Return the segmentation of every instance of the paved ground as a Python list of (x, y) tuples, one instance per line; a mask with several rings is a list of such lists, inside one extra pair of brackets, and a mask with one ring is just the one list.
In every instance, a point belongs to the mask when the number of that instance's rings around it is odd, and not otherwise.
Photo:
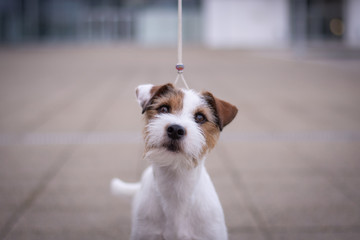
[[(134, 89), (138, 84), (150, 82), (157, 84), (174, 81), (175, 75), (176, 50), (172, 49), (147, 49), (119, 46), (50, 46), (44, 47), (26, 47), (0, 50), (0, 239), (128, 239), (130, 228), (130, 202), (110, 196), (108, 186), (111, 178), (117, 176), (129, 181), (137, 181), (146, 164), (142, 159), (141, 111), (135, 100)], [(207, 161), (207, 166), (222, 202), (231, 239), (273, 240), (282, 239), (337, 239), (356, 240), (360, 238), (360, 60), (322, 59), (294, 60), (286, 52), (214, 51), (194, 48), (185, 50), (186, 76), (191, 87), (199, 90), (206, 89), (238, 106), (239, 114), (235, 121), (224, 130), (221, 141)]]

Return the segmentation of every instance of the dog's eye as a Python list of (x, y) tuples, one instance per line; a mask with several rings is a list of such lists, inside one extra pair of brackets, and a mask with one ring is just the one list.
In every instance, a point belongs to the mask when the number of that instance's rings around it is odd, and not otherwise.
[(194, 117), (195, 118), (195, 122), (201, 124), (205, 123), (207, 120), (204, 114), (200, 113), (196, 113)]
[(158, 110), (158, 113), (169, 113), (170, 111), (170, 106), (166, 105), (164, 105), (160, 106), (157, 110)]

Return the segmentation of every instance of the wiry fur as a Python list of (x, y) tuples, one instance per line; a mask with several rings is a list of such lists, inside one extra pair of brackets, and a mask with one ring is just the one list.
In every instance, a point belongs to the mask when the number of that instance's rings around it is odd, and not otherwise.
[[(144, 172), (140, 184), (127, 184), (118, 179), (112, 181), (112, 191), (119, 194), (130, 195), (136, 192), (133, 205), (131, 240), (147, 239), (185, 240), (196, 239), (212, 240), (210, 239), (227, 240), (227, 234), (224, 217), (221, 205), (213, 185), (204, 165), (206, 155), (215, 145), (221, 129), (235, 117), (237, 109), (232, 105), (216, 98), (209, 93), (198, 93), (191, 90), (176, 89), (170, 84), (160, 86), (142, 85), (137, 88), (136, 93), (138, 101), (145, 114), (146, 125), (144, 130), (145, 142), (145, 149), (144, 158), (152, 164)], [(170, 125), (181, 125), (186, 132), (179, 140), (170, 139), (166, 131)], [(194, 116), (200, 112), (205, 116), (207, 121), (200, 123), (196, 122)], [(170, 113), (161, 113), (158, 109), (165, 104), (170, 107)], [(177, 148), (168, 148), (169, 144)]]

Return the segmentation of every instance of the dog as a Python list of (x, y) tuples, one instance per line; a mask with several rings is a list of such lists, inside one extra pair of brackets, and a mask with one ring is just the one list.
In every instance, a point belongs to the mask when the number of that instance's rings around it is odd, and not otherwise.
[(151, 164), (143, 173), (140, 183), (126, 183), (118, 179), (113, 179), (111, 183), (111, 190), (116, 195), (123, 195), (134, 196), (132, 214), (132, 221), (131, 240), (150, 240), (154, 239), (175, 240), (213, 239), (220, 240), (228, 239), (223, 211), (215, 189), (204, 165), (206, 156), (215, 145), (223, 128), (234, 119), (238, 111), (235, 106), (214, 96), (209, 92), (203, 92), (199, 93), (192, 90), (179, 89), (170, 84), (156, 86), (149, 84), (141, 85), (136, 88), (137, 101), (141, 105), (145, 120), (144, 136), (145, 144), (144, 158)]

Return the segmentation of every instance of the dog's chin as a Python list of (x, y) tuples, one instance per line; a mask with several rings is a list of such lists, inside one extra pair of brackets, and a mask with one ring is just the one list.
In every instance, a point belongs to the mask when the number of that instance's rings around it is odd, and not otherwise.
[(172, 153), (177, 154), (183, 153), (183, 151), (180, 144), (179, 143), (174, 141), (170, 141), (170, 142), (163, 144), (163, 146), (162, 147), (167, 150), (167, 151)]

